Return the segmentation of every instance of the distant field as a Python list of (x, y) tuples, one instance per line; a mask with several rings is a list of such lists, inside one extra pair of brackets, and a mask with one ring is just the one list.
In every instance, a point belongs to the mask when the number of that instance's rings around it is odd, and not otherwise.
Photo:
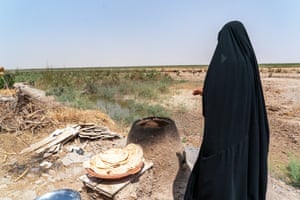
[(259, 67), (266, 68), (298, 68), (300, 67), (300, 63), (271, 63), (269, 64), (259, 64)]
[[(190, 71), (200, 69), (207, 68), (207, 65), (159, 65), (155, 66), (118, 66), (96, 67), (60, 67), (38, 68), (16, 69), (6, 70), (13, 72), (17, 71), (24, 72), (37, 72), (50, 71), (48, 70), (55, 71), (107, 71), (115, 71), (113, 70), (121, 71), (125, 71), (123, 72), (130, 71), (150, 70), (165, 71), (187, 70)], [(267, 63), (263, 64), (259, 64), (260, 69), (261, 68), (298, 68), (300, 67), (300, 63)]]
[(121, 71), (125, 71), (123, 72), (130, 71), (137, 71), (150, 70), (167, 71), (179, 69), (200, 69), (205, 68), (208, 66), (206, 65), (161, 65), (157, 66), (124, 66), (118, 67), (120, 66), (114, 67), (116, 66), (104, 67), (66, 67), (62, 68), (58, 67), (48, 68), (35, 68), (29, 69), (31, 68), (23, 69), (15, 69), (7, 70), (13, 72), (17, 71), (24, 72), (41, 72), (50, 70), (53, 71), (116, 71), (114, 70)]

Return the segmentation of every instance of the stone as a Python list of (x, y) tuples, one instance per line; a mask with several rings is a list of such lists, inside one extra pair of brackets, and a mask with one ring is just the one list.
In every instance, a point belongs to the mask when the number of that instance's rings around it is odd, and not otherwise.
[(40, 168), (38, 167), (32, 167), (30, 170), (30, 172), (35, 173), (39, 173), (40, 172)]
[(48, 190), (51, 191), (56, 190), (56, 188), (52, 185), (51, 184), (47, 186)]
[(88, 160), (91, 156), (91, 154), (80, 155), (74, 152), (70, 152), (72, 153), (65, 154), (67, 155), (61, 160), (64, 166), (68, 166), (75, 163), (82, 163), (86, 160)]
[(22, 195), (19, 197), (21, 200), (26, 200), (35, 199), (37, 197), (36, 192), (31, 190), (26, 190), (28, 191), (23, 191)]
[(76, 176), (81, 175), (86, 171), (82, 168), (84, 167), (75, 167), (71, 170), (72, 172), (72, 176)]
[(2, 177), (4, 178), (0, 178), (0, 184), (10, 184), (11, 183), (11, 179), (8, 177)]
[(45, 181), (41, 179), (36, 181), (35, 182), (36, 185), (40, 185), (44, 183), (45, 183)]
[(43, 169), (49, 169), (53, 164), (52, 163), (47, 161), (42, 161), (44, 162), (40, 163), (40, 167)]
[(8, 187), (7, 184), (0, 184), (0, 189), (4, 189)]
[(6, 197), (2, 197), (4, 198), (0, 198), (0, 200), (11, 200), (13, 199)]

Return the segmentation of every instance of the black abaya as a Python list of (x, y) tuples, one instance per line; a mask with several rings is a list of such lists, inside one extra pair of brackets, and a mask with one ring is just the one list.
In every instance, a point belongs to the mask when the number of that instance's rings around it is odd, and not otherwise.
[(239, 21), (234, 21), (226, 24), (219, 33), (218, 38), (218, 43), (211, 62), (205, 79), (203, 93), (203, 114), (205, 118), (205, 123), (203, 140), (198, 157), (189, 179), (184, 199), (187, 200), (265, 200), (267, 183), (267, 162), (269, 138), (269, 130), (263, 94), (256, 57), (244, 26)]

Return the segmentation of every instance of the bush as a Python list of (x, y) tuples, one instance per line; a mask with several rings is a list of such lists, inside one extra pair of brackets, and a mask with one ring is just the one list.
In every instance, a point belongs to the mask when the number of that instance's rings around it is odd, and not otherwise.
[(300, 161), (299, 161), (295, 159), (291, 159), (289, 163), (287, 168), (288, 170), (288, 175), (290, 179), (291, 183), (291, 185), (295, 186), (296, 187), (300, 187)]
[(13, 74), (9, 73), (5, 73), (1, 78), (0, 76), (0, 89), (7, 88), (12, 88), (14, 83), (15, 83), (15, 78)]

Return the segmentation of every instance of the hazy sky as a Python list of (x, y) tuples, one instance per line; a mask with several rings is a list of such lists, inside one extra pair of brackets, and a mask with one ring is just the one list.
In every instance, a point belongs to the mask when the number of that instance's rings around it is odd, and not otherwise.
[(177, 0), (47, 0), (0, 0), (0, 66), (12, 68), (56, 66), (98, 66), (139, 65), (208, 64), (211, 58), (217, 42), (217, 34), (224, 24), (231, 20), (240, 20), (246, 27), (255, 50), (259, 63), (281, 63), (300, 62), (300, 0), (267, 0), (261, 1), (257, 0), (245, 1), (231, 0), (223, 1), (211, 0), (207, 1)]

